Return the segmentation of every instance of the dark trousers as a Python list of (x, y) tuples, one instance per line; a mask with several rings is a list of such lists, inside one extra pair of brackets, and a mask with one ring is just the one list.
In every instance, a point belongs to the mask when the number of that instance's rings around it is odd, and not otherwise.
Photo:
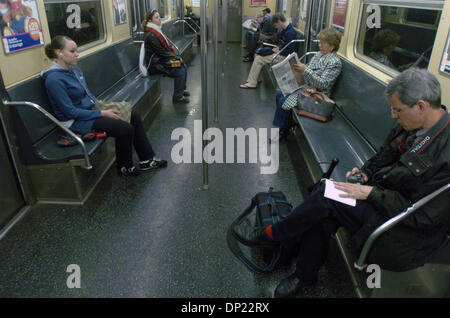
[(129, 168), (133, 166), (132, 155), (132, 147), (134, 146), (140, 161), (148, 160), (153, 158), (155, 154), (145, 132), (140, 115), (133, 109), (131, 117), (130, 123), (120, 120), (104, 117), (99, 118), (95, 120), (92, 129), (99, 132), (105, 131), (109, 137), (114, 137), (115, 141), (116, 163), (118, 167), (125, 167)]
[(273, 125), (277, 127), (289, 129), (292, 126), (293, 122), (292, 117), (291, 110), (285, 110), (281, 107), (289, 95), (285, 96), (283, 95), (281, 91), (278, 91), (276, 95), (276, 110), (274, 115), (273, 124)]
[(306, 281), (313, 281), (317, 280), (318, 273), (320, 268), (325, 262), (328, 251), (330, 237), (337, 231), (338, 227), (343, 226), (351, 233), (355, 233), (362, 225), (368, 221), (371, 214), (376, 213), (374, 207), (365, 201), (357, 201), (357, 205), (354, 207), (323, 197), (323, 188), (314, 193), (306, 200), (292, 211), (288, 218), (273, 226), (273, 234), (275, 238), (281, 242), (295, 242), (298, 248), (298, 252), (296, 268), (296, 273), (302, 279)]
[(255, 32), (251, 33), (248, 31), (246, 33), (246, 48), (249, 54), (247, 55), (250, 57), (254, 57), (258, 44), (259, 33)]
[(169, 74), (168, 75), (169, 77), (174, 79), (174, 88), (173, 99), (177, 99), (182, 97), (183, 93), (186, 88), (187, 76), (187, 68), (186, 64), (183, 63), (181, 67), (177, 68), (172, 68)]

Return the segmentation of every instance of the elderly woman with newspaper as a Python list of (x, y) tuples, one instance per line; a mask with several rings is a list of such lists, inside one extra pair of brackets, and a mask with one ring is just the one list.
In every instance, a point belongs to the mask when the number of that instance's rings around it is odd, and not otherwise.
[[(340, 60), (336, 52), (339, 48), (341, 35), (336, 29), (328, 28), (321, 31), (317, 37), (320, 41), (319, 46), (320, 51), (316, 53), (309, 64), (298, 63), (293, 65), (294, 74), (298, 83), (303, 88), (309, 87), (321, 92), (329, 96), (332, 88), (341, 71), (342, 65)], [(286, 96), (279, 90), (276, 96), (276, 111), (274, 116), (273, 125), (280, 128), (279, 135), (271, 139), (272, 142), (286, 140), (289, 130), (292, 125), (291, 109), (297, 106), (298, 95), (300, 91)]]

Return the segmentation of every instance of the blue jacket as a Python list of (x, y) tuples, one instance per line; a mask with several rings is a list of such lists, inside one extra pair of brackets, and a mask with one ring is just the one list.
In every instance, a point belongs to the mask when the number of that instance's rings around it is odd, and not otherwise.
[(49, 69), (40, 74), (45, 81), (45, 85), (48, 97), (55, 114), (56, 118), (62, 122), (67, 122), (73, 119), (73, 123), (68, 127), (74, 132), (83, 134), (90, 131), (95, 119), (101, 117), (101, 112), (93, 107), (97, 100), (87, 87), (86, 81), (80, 68), (76, 66), (71, 66), (72, 72), (62, 68), (55, 61)]
[[(279, 35), (280, 35), (280, 39), (279, 46), (280, 51), (287, 44), (292, 40), (297, 39), (297, 33), (295, 29), (293, 27), (291, 23), (289, 23), (286, 29), (282, 30)], [(295, 42), (290, 45), (284, 50), (280, 53), (280, 55), (287, 56), (292, 53), (298, 51), (298, 42)]]

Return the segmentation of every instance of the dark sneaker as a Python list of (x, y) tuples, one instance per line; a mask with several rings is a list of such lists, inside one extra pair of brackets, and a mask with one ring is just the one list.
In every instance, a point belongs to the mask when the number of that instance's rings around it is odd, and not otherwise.
[(183, 92), (183, 96), (188, 97), (190, 96), (190, 92), (186, 90)]
[(140, 163), (140, 170), (144, 170), (155, 169), (163, 168), (167, 166), (167, 160), (155, 159), (153, 160), (149, 160), (145, 162)]
[(122, 167), (119, 170), (120, 174), (124, 176), (135, 176), (139, 175), (139, 170), (135, 167), (134, 166), (130, 168)]
[(304, 281), (298, 276), (294, 273), (284, 279), (279, 283), (274, 292), (274, 298), (293, 298), (299, 293), (302, 288), (312, 286), (317, 283), (317, 279), (312, 281)]
[(184, 96), (183, 96), (179, 98), (174, 98), (173, 101), (175, 103), (189, 103), (190, 101), (189, 99)]

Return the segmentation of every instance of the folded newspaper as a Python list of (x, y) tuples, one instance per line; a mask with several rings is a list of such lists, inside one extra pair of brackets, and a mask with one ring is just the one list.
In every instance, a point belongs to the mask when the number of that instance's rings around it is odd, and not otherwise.
[(272, 66), (272, 70), (277, 82), (280, 89), (285, 96), (292, 93), (300, 87), (295, 77), (292, 65), (299, 63), (298, 55), (294, 52), (289, 55), (281, 62)]
[(257, 31), (257, 25), (254, 24), (256, 23), (253, 23), (252, 19), (249, 19), (245, 21), (242, 25), (245, 29), (247, 29), (251, 30), (255, 32)]

